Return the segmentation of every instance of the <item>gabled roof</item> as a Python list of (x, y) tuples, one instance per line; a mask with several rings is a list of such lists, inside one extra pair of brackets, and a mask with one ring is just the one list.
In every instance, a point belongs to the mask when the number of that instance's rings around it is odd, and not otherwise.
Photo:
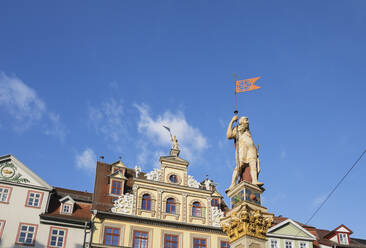
[(328, 239), (324, 237), (329, 237), (329, 234), (333, 233), (333, 231), (339, 228), (335, 228), (334, 230), (331, 231), (323, 229), (316, 229), (317, 236), (318, 238), (317, 240), (319, 244), (328, 246), (333, 247), (337, 247), (362, 248), (366, 248), (366, 244), (362, 242), (364, 240), (349, 238), (349, 244), (347, 245), (338, 243)]
[(126, 168), (125, 164), (120, 160), (117, 161), (111, 164), (113, 166), (123, 167)]
[(64, 197), (59, 200), (59, 201), (63, 203), (69, 201), (73, 203), (71, 204), (75, 204), (75, 202), (73, 198), (68, 195)]
[(41, 188), (48, 191), (52, 191), (52, 187), (45, 181), (25, 165), (19, 160), (15, 157), (10, 154), (6, 155), (0, 157), (0, 170), (8, 172), (8, 173), (13, 173), (13, 175), (9, 174), (9, 177), (2, 177), (0, 174), (0, 181), (23, 186), (32, 186), (37, 188)]
[(330, 238), (330, 237), (335, 235), (338, 232), (346, 232), (350, 234), (354, 233), (348, 228), (344, 225), (343, 224), (339, 226), (331, 231), (326, 235), (325, 234), (324, 238)]
[(127, 179), (120, 170), (118, 170), (108, 175), (110, 177), (124, 179), (126, 180)]
[(160, 162), (164, 162), (163, 161), (167, 162), (174, 163), (187, 166), (189, 165), (189, 162), (179, 157), (175, 156), (174, 156), (168, 155), (170, 156), (161, 156), (160, 158)]
[[(292, 238), (300, 238), (312, 240), (316, 240), (316, 237), (303, 227), (294, 221), (288, 218), (287, 219), (276, 224), (270, 228), (268, 229), (267, 234), (269, 236), (274, 236)], [(277, 232), (279, 230), (285, 228), (285, 226), (289, 226), (287, 225), (291, 225), (296, 228), (295, 234), (291, 233), (292, 232), (287, 233), (283, 233)], [(300, 237), (300, 234), (304, 234), (302, 235)]]
[[(77, 223), (81, 225), (86, 222), (90, 222), (91, 218), (91, 211), (92, 201), (91, 203), (92, 194), (87, 192), (73, 190), (55, 187), (50, 197), (49, 205), (46, 213), (40, 215), (41, 219), (41, 222), (49, 221), (53, 221), (59, 223)], [(73, 213), (68, 215), (62, 214), (60, 210), (62, 201), (66, 201), (70, 199), (74, 201)], [(70, 195), (66, 194), (69, 193)]]

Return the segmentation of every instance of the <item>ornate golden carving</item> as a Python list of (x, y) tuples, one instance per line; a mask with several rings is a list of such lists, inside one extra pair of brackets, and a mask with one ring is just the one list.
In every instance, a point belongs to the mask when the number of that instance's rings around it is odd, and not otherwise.
[(222, 227), (224, 232), (226, 232), (229, 238), (230, 243), (246, 235), (261, 239), (266, 240), (266, 235), (267, 231), (270, 227), (273, 220), (272, 216), (266, 216), (259, 210), (253, 210), (249, 208), (247, 204), (242, 204), (238, 210), (232, 212), (230, 217), (228, 223), (223, 223)]

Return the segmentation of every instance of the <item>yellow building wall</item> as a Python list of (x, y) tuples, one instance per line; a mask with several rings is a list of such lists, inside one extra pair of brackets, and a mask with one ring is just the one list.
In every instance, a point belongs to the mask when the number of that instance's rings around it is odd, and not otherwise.
[(103, 230), (105, 226), (116, 227), (121, 228), (120, 241), (120, 246), (127, 246), (132, 247), (133, 241), (133, 231), (135, 230), (147, 232), (149, 233), (149, 248), (164, 248), (164, 234), (173, 234), (179, 236), (179, 248), (188, 248), (193, 247), (193, 238), (206, 238), (208, 243), (207, 247), (216, 248), (220, 248), (220, 241), (228, 241), (227, 236), (214, 233), (189, 230), (168, 227), (164, 227), (128, 222), (124, 222), (116, 220), (110, 219), (106, 219), (102, 222), (99, 218), (95, 218), (94, 223), (95, 227), (93, 236), (92, 243), (97, 243), (102, 244), (104, 235)]

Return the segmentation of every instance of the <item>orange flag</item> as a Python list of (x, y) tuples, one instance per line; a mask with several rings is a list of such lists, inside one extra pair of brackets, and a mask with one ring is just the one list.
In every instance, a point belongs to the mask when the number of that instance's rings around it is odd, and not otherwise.
[(237, 80), (236, 82), (236, 86), (235, 91), (237, 93), (249, 91), (254, 90), (261, 88), (261, 87), (253, 84), (261, 77), (257, 77), (255, 78), (241, 80)]

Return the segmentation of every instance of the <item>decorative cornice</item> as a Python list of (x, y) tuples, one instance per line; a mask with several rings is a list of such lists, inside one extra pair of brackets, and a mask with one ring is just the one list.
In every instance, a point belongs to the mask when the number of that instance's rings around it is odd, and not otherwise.
[(155, 219), (149, 219), (141, 217), (135, 216), (131, 216), (123, 214), (112, 213), (110, 212), (98, 211), (97, 216), (103, 218), (107, 217), (122, 221), (127, 221), (136, 223), (147, 224), (155, 226), (160, 226), (176, 228), (181, 229), (186, 229), (190, 230), (207, 232), (220, 234), (222, 235), (226, 235), (222, 230), (222, 228), (220, 227), (207, 226), (195, 224), (191, 224), (179, 222), (175, 222), (167, 220)]
[[(194, 191), (196, 192), (203, 193), (209, 195), (211, 195), (212, 192), (207, 190), (199, 189), (191, 187), (180, 185), (170, 183), (166, 183), (157, 181), (153, 181), (145, 179), (135, 178), (134, 180), (135, 182), (146, 183), (155, 185), (164, 187), (165, 188), (174, 188), (180, 190)], [(178, 192), (181, 193), (181, 191)]]

